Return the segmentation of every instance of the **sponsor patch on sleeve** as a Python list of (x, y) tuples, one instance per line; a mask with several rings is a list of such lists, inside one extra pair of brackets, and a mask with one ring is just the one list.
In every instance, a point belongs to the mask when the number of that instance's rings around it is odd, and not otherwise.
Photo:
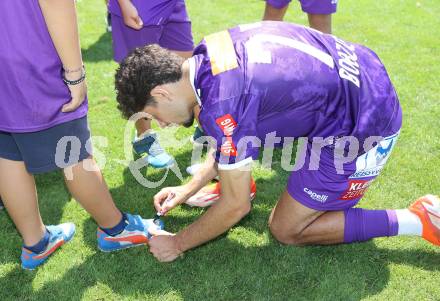
[(237, 126), (236, 122), (230, 114), (226, 114), (216, 119), (216, 124), (219, 126), (225, 137), (223, 141), (223, 143), (220, 149), (220, 151), (223, 155), (230, 156), (237, 156), (237, 150), (233, 142), (232, 136)]
[(228, 156), (232, 156), (236, 157), (237, 155), (237, 150), (233, 142), (232, 137), (228, 136), (226, 137), (225, 137), (224, 141), (220, 149), (220, 151), (223, 155)]
[(237, 126), (237, 124), (236, 122), (230, 114), (226, 114), (216, 119), (217, 126), (218, 125), (221, 129), (222, 131), (225, 136), (232, 136), (232, 135), (234, 131)]

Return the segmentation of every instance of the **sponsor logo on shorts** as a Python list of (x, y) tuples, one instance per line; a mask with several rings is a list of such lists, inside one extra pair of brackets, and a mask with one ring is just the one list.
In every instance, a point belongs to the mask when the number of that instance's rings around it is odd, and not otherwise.
[(373, 181), (373, 179), (369, 180), (351, 180), (349, 181), (347, 190), (341, 195), (340, 199), (343, 200), (352, 200), (357, 199), (363, 197), (364, 194)]
[(378, 176), (384, 167), (397, 141), (399, 133), (386, 138), (381, 141), (373, 148), (366, 153), (356, 159), (356, 171), (348, 178), (354, 179), (370, 177), (374, 177)]
[(328, 197), (327, 195), (322, 194), (318, 194), (314, 192), (307, 188), (304, 188), (304, 192), (310, 196), (310, 198), (316, 201), (323, 203), (327, 201)]

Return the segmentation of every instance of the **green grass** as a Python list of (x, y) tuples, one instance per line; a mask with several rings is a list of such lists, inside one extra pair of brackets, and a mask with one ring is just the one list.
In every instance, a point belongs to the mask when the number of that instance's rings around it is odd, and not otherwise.
[[(41, 213), (46, 224), (74, 221), (77, 227), (76, 238), (35, 272), (22, 271), (19, 265), (21, 240), (7, 214), (0, 211), (0, 300), (183, 300), (360, 300), (440, 300), (440, 250), (417, 238), (376, 239), (368, 243), (325, 247), (310, 247), (300, 248), (281, 246), (268, 233), (267, 218), (279, 194), (283, 191), (288, 174), (275, 163), (272, 171), (257, 167), (253, 173), (260, 189), (252, 213), (225, 235), (202, 247), (188, 252), (183, 259), (170, 264), (159, 264), (144, 247), (111, 254), (101, 253), (96, 248), (95, 223), (65, 190), (60, 172), (37, 177)], [(342, 38), (367, 45), (378, 53), (385, 64), (400, 96), (404, 112), (404, 121), (401, 138), (384, 172), (370, 189), (360, 205), (367, 208), (405, 208), (417, 195), (440, 192), (440, 130), (440, 108), (438, 104), (440, 91), (440, 4), (438, 0), (424, 1), (360, 1), (340, 1), (338, 12), (334, 17), (334, 33)], [(104, 32), (105, 9), (102, 0), (86, 0), (78, 3), (83, 53), (88, 72), (90, 108), (89, 119), (93, 135), (108, 137), (108, 146), (99, 149), (107, 158), (104, 174), (119, 209), (149, 217), (153, 215), (152, 197), (159, 189), (146, 189), (139, 185), (125, 166), (118, 162), (123, 159), (123, 134), (125, 123), (116, 109), (113, 88), (113, 76), (116, 65), (111, 58), (111, 37)], [(260, 20), (264, 5), (260, 0), (237, 1), (231, 0), (202, 1), (187, 0), (196, 42), (206, 34), (239, 24)], [(172, 212), (166, 220), (169, 231), (177, 231), (192, 222), (201, 214), (201, 210), (182, 207)], [(182, 168), (189, 164), (191, 147), (187, 145), (181, 148), (170, 148)], [(306, 24), (306, 16), (301, 13), (297, 2), (293, 4), (286, 17), (289, 21)], [(171, 173), (163, 185), (179, 185), (179, 180)], [(149, 178), (161, 179), (163, 171), (148, 170)], [(191, 130), (179, 130), (178, 137), (190, 136)]]

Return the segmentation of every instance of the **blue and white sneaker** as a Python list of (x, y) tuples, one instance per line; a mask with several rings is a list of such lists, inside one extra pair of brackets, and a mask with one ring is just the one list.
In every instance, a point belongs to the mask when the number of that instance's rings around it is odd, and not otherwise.
[(148, 164), (155, 168), (164, 168), (172, 166), (174, 163), (174, 158), (167, 153), (161, 146), (158, 141), (157, 134), (151, 131), (150, 133), (140, 138), (135, 137), (132, 143), (134, 153), (139, 156), (143, 157), (147, 160)]
[(134, 215), (126, 214), (127, 218), (127, 225), (125, 229), (120, 234), (113, 236), (106, 234), (102, 229), (98, 228), (97, 233), (98, 247), (101, 251), (105, 252), (109, 252), (147, 244), (148, 240), (151, 236), (148, 231), (150, 226), (156, 226), (158, 229), (162, 229), (164, 225), (155, 225), (153, 222), (153, 225), (146, 220), (142, 219), (139, 215)]
[(152, 235), (150, 232), (150, 230), (163, 230), (165, 226), (163, 220), (159, 218), (154, 218), (156, 219), (143, 219), (143, 221), (145, 228), (147, 232), (147, 235), (149, 239), (153, 236)]
[(51, 226), (46, 226), (47, 230), (50, 235), (48, 244), (46, 248), (43, 252), (39, 253), (35, 253), (23, 247), (21, 256), (22, 268), (30, 270), (33, 270), (46, 261), (51, 254), (52, 254), (64, 244), (70, 241), (73, 237), (75, 233), (75, 225), (72, 223), (63, 223), (63, 224)]

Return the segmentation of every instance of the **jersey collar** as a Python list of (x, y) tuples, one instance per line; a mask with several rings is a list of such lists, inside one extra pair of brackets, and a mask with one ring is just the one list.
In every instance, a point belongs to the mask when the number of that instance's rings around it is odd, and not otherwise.
[(192, 57), (188, 59), (189, 67), (189, 75), (190, 83), (193, 89), (196, 96), (197, 101), (200, 107), (202, 106), (202, 105), (200, 97), (200, 90), (195, 88), (196, 67), (196, 62), (194, 57)]

